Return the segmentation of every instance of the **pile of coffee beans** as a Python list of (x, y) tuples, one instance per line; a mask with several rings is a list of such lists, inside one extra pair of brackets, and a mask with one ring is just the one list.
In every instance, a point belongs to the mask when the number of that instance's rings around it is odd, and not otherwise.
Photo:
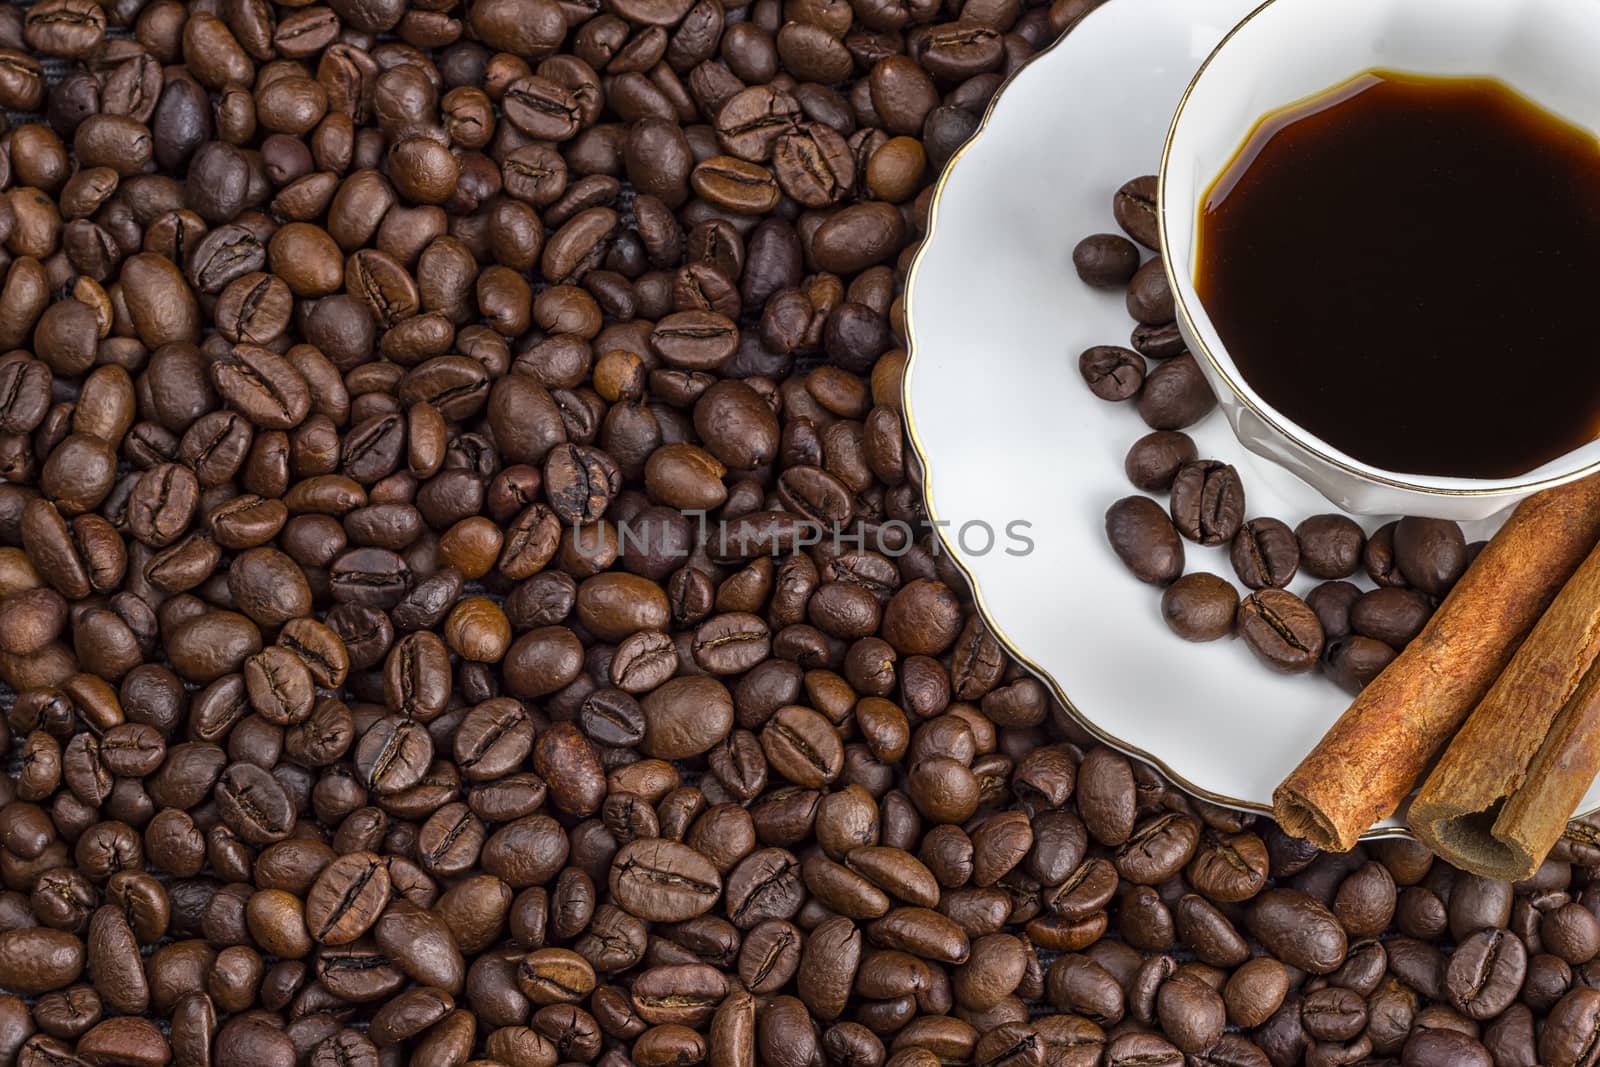
[[(1075, 268), (1086, 285), (1125, 292), (1127, 309), (1136, 322), (1129, 346), (1091, 346), (1079, 358), (1079, 371), (1093, 395), (1109, 402), (1133, 401), (1151, 431), (1131, 444), (1123, 468), (1130, 483), (1145, 494), (1171, 493), (1166, 510), (1148, 495), (1132, 495), (1114, 502), (1105, 515), (1107, 538), (1114, 552), (1139, 580), (1162, 587), (1161, 611), (1168, 628), (1187, 641), (1210, 641), (1236, 634), (1269, 669), (1285, 674), (1320, 670), (1352, 695), (1373, 679), (1420, 631), (1478, 550), (1451, 521), (1410, 517), (1382, 525), (1368, 539), (1359, 524), (1339, 513), (1314, 515), (1293, 528), (1277, 518), (1249, 515), (1243, 482), (1234, 466), (1201, 456), (1186, 429), (1212, 412), (1216, 399), (1177, 330), (1174, 301), (1159, 253), (1144, 259), (1138, 245), (1157, 250), (1156, 177), (1144, 176), (1125, 183), (1113, 196), (1113, 215), (1126, 234), (1102, 233), (1083, 238), (1072, 251)], [(1223, 546), (1245, 595), (1216, 573), (1185, 571), (1185, 540), (1201, 546)], [(1285, 588), (1301, 574), (1320, 580), (1303, 599)], [(1364, 572), (1372, 586), (1365, 590), (1347, 579)]]
[[(0, 104), (15, 115), (0, 145), (0, 736), (11, 762), (0, 791), (0, 1063), (22, 1067), (553, 1067), (557, 1064), (818, 1067), (1251, 1067), (1393, 1061), (1414, 1065), (1592, 1064), (1600, 1027), (1598, 829), (1581, 829), (1529, 885), (1464, 878), (1407, 842), (1321, 856), (1258, 818), (1193, 800), (1084, 733), (987, 631), (926, 524), (900, 428), (901, 284), (934, 180), (1007, 73), (1094, 4), (722, 0), (295, 0), (44, 0), (0, 9)], [(1174, 423), (1199, 403), (1177, 359), (1144, 382), (1144, 403)], [(1205, 469), (1194, 529), (1217, 532)]]

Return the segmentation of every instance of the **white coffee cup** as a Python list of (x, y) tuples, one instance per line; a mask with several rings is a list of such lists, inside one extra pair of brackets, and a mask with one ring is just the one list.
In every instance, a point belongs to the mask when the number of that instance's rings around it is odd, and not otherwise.
[(1435, 76), (1493, 76), (1548, 110), (1582, 128), (1600, 131), (1600, 2), (1580, 0), (1268, 0), (1228, 34), (1195, 75), (1174, 116), (1161, 162), (1159, 201), (1162, 249), (1175, 298), (1179, 329), (1210, 382), (1237, 437), (1246, 448), (1295, 474), (1343, 510), (1361, 514), (1405, 514), (1464, 520), (1487, 518), (1535, 491), (1600, 470), (1600, 440), (1592, 441), (1518, 477), (1481, 479), (1434, 476), (1384, 470), (1356, 459), (1303, 429), (1260, 397), (1237, 369), (1196, 293), (1195, 280), (1199, 211), (1207, 189), (1233, 159), (1259, 119), (1375, 68)]

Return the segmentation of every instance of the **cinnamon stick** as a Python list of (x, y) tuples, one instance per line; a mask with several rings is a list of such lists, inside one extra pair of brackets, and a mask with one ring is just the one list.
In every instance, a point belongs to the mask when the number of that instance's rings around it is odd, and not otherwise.
[(1274, 815), (1284, 830), (1328, 850), (1350, 850), (1368, 827), (1396, 811), (1426, 767), (1496, 680), (1523, 639), (1600, 538), (1600, 474), (1541, 492), (1524, 501), (1472, 564), (1417, 638), (1367, 687), (1274, 793)]
[(1595, 549), (1572, 576), (1456, 736), (1412, 803), (1409, 815), (1411, 828), (1433, 851), (1457, 866), (1488, 877), (1516, 880), (1530, 876), (1540, 865), (1600, 767), (1600, 741), (1584, 732), (1600, 703), (1600, 679), (1594, 666), (1600, 654), (1600, 549)]
[(1571, 816), (1600, 771), (1600, 667), (1593, 666), (1560, 716), (1530, 769), (1524, 787), (1516, 792), (1506, 804), (1496, 826), (1506, 842), (1514, 842), (1528, 853), (1530, 872), (1536, 869), (1567, 830)]

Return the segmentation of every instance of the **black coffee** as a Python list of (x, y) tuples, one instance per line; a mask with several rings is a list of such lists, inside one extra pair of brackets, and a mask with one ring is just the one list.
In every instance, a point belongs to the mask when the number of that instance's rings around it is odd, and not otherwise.
[(1196, 283), (1199, 295), (1245, 379), (1274, 407), (1317, 436), (1364, 462), (1403, 473), (1506, 478), (1530, 470), (1595, 437), (1600, 427), (1600, 363), (1590, 309), (1600, 260), (1600, 142), (1493, 80), (1432, 78), (1375, 71), (1263, 119), (1205, 196), (1202, 209)]

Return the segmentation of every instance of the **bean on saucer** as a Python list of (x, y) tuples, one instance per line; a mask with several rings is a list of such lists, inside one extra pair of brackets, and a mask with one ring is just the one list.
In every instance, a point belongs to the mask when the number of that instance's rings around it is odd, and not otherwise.
[(1178, 471), (1185, 463), (1193, 462), (1198, 456), (1197, 445), (1187, 434), (1177, 431), (1152, 431), (1137, 440), (1130, 448), (1124, 462), (1125, 473), (1135, 487), (1148, 492), (1159, 492), (1169, 490)]
[(1397, 655), (1396, 649), (1381, 641), (1358, 634), (1340, 636), (1329, 643), (1325, 655), (1324, 672), (1332, 681), (1351, 695), (1355, 695), (1375, 678)]
[(1102, 289), (1123, 289), (1139, 267), (1140, 255), (1136, 246), (1126, 238), (1115, 234), (1096, 234), (1085, 238), (1076, 245), (1072, 254), (1074, 266), (1080, 279), (1089, 286)]
[(1356, 633), (1376, 639), (1398, 648), (1403, 647), (1419, 633), (1434, 610), (1428, 598), (1416, 590), (1389, 587), (1369, 591), (1360, 597), (1350, 608), (1350, 627)]
[(1324, 649), (1325, 637), (1315, 612), (1300, 598), (1282, 589), (1266, 588), (1247, 595), (1240, 604), (1236, 625), (1240, 635), (1262, 663), (1274, 671), (1287, 674), (1302, 673), (1315, 669)]
[(1350, 612), (1354, 603), (1364, 595), (1359, 587), (1349, 581), (1335, 580), (1322, 583), (1312, 588), (1305, 598), (1307, 602), (1317, 614), (1329, 642), (1351, 632)]
[(1143, 582), (1164, 586), (1170, 584), (1183, 573), (1185, 553), (1182, 540), (1168, 515), (1154, 500), (1144, 496), (1129, 496), (1114, 503), (1107, 511), (1105, 521), (1106, 534), (1112, 549), (1133, 574)]
[(1115, 346), (1094, 346), (1082, 352), (1079, 358), (1080, 373), (1092, 392), (1102, 400), (1119, 401), (1130, 399), (1138, 394), (1145, 380), (1145, 361), (1137, 352)]
[(1163, 592), (1161, 606), (1163, 617), (1170, 629), (1184, 640), (1198, 642), (1215, 640), (1232, 633), (1240, 596), (1232, 584), (1219, 576), (1206, 572), (1194, 572), (1181, 577)]
[(1336, 512), (1309, 516), (1294, 529), (1300, 545), (1301, 566), (1311, 576), (1323, 579), (1342, 579), (1354, 574), (1360, 565), (1365, 536), (1360, 526), (1347, 516)]
[(1192, 355), (1185, 354), (1166, 361), (1149, 373), (1138, 401), (1139, 414), (1153, 430), (1182, 430), (1200, 421), (1216, 406), (1216, 398)]
[(1377, 585), (1388, 587), (1408, 587), (1409, 583), (1399, 565), (1396, 553), (1394, 537), (1398, 521), (1381, 525), (1368, 539), (1362, 551), (1362, 564), (1369, 578)]
[(1393, 538), (1396, 563), (1410, 585), (1436, 597), (1443, 597), (1466, 569), (1468, 559), (1465, 538), (1458, 524), (1450, 520), (1408, 517), (1400, 520), (1394, 529)]
[(1156, 326), (1172, 322), (1175, 316), (1175, 302), (1162, 258), (1158, 255), (1141, 266), (1134, 274), (1128, 284), (1126, 294), (1126, 306), (1129, 314), (1140, 324)]
[(1244, 522), (1245, 494), (1241, 479), (1233, 466), (1214, 460), (1194, 460), (1181, 465), (1174, 476), (1171, 487), (1170, 514), (1177, 529), (1190, 540), (1203, 545), (1216, 545), (1231, 541)]
[(1294, 578), (1299, 566), (1299, 547), (1296, 537), (1286, 524), (1274, 518), (1262, 517), (1246, 521), (1232, 540), (1229, 557), (1239, 578), (1248, 588), (1285, 587)]
[(1157, 176), (1149, 175), (1132, 179), (1121, 186), (1113, 196), (1113, 214), (1116, 221), (1134, 240), (1152, 250), (1158, 249), (1160, 244), (1157, 197), (1159, 180)]

